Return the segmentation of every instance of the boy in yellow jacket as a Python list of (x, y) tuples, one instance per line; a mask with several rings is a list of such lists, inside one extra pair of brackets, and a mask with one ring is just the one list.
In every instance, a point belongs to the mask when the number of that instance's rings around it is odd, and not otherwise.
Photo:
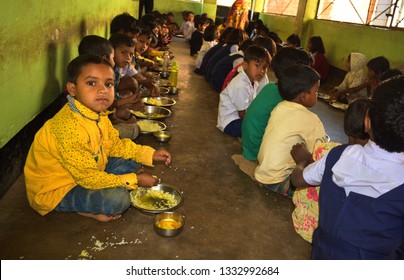
[(130, 196), (128, 190), (136, 189), (138, 185), (150, 187), (156, 184), (158, 179), (146, 173), (136, 174), (142, 164), (152, 166), (154, 161), (163, 161), (168, 165), (171, 161), (171, 154), (163, 149), (157, 151), (150, 147), (138, 145), (129, 139), (121, 139), (108, 118), (108, 109), (114, 101), (114, 71), (109, 62), (99, 56), (89, 55), (81, 55), (70, 62), (68, 66), (68, 103), (37, 132), (27, 157), (24, 170), (28, 200), (32, 208), (43, 215), (55, 210), (59, 212), (73, 212), (105, 222), (119, 218), (130, 206)]

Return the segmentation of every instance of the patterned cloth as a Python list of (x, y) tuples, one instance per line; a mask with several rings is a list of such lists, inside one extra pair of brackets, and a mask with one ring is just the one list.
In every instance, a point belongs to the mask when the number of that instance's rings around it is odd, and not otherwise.
[(228, 18), (227, 21), (227, 26), (232, 26), (232, 27), (244, 30), (248, 21), (248, 15), (249, 9), (250, 9), (245, 0), (236, 0), (233, 4), (229, 12)]
[[(292, 218), (295, 230), (302, 238), (311, 243), (312, 241), (312, 237), (314, 230), (318, 227), (319, 207), (318, 203), (319, 195), (319, 186), (309, 186), (304, 188), (297, 188), (294, 193), (292, 200), (295, 206), (295, 208), (292, 214)], [(333, 142), (328, 142), (324, 143), (318, 142), (315, 147), (313, 154), (313, 160), (316, 161), (323, 157), (326, 154), (334, 147), (335, 147), (341, 144)]]

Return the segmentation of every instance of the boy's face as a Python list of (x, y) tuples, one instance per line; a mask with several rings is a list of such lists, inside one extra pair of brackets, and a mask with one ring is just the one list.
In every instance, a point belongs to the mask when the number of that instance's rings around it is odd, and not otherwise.
[(144, 35), (140, 35), (138, 38), (137, 43), (135, 48), (138, 53), (142, 54), (147, 51), (147, 50), (149, 47), (152, 40), (152, 39)]
[(114, 51), (115, 51), (114, 56), (114, 60), (117, 67), (124, 67), (131, 63), (132, 59), (134, 55), (134, 47), (129, 47), (125, 45), (121, 45), (117, 47), (116, 47)]
[(258, 81), (260, 81), (264, 76), (269, 66), (267, 62), (263, 60), (263, 61), (252, 60), (248, 62), (244, 61), (243, 64), (243, 68), (244, 70), (251, 82)]
[(320, 85), (320, 81), (319, 81), (313, 85), (309, 92), (304, 92), (302, 98), (302, 105), (303, 105), (308, 108), (309, 108), (313, 107), (316, 103), (317, 102), (318, 90)]
[(187, 16), (187, 20), (191, 22), (195, 21), (194, 20), (194, 14), (190, 14)]
[(114, 71), (110, 66), (103, 64), (89, 64), (82, 67), (81, 72), (77, 79), (77, 83), (67, 83), (67, 89), (70, 95), (76, 99), (85, 106), (96, 112), (106, 111), (112, 104), (114, 100)]

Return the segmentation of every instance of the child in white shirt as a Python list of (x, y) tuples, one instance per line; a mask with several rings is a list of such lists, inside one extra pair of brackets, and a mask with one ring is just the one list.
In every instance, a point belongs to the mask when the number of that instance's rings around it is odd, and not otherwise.
[(256, 94), (256, 90), (258, 86), (258, 81), (262, 79), (271, 63), (271, 57), (269, 53), (264, 47), (253, 45), (245, 49), (243, 67), (244, 71), (235, 77), (231, 82), (220, 94), (220, 99), (218, 111), (218, 117), (217, 128), (229, 135), (235, 137), (241, 137), (241, 125), (247, 109), (251, 103)]

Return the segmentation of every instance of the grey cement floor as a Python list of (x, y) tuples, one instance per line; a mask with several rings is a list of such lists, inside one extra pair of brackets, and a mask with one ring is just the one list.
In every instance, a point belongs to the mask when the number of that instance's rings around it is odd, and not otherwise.
[[(141, 213), (134, 208), (130, 208), (121, 219), (106, 224), (74, 214), (51, 213), (43, 217), (30, 208), (27, 202), (23, 175), (19, 178), (8, 192), (0, 200), (0, 258), (38, 260), (51, 259), (61, 260), (68, 259), (141, 260), (166, 259), (175, 260), (270, 259), (308, 259), (311, 251), (311, 245), (302, 239), (293, 229), (291, 217), (293, 205), (291, 200), (263, 189), (254, 182), (237, 167), (231, 158), (232, 155), (242, 153), (239, 140), (226, 136), (216, 128), (217, 108), (219, 95), (211, 90), (205, 79), (194, 74), (194, 58), (190, 57), (188, 46), (184, 41), (178, 39), (170, 46), (180, 67), (179, 84), (180, 94), (172, 97), (178, 102), (172, 108), (172, 117), (166, 119), (167, 128), (173, 133), (172, 141), (161, 145), (148, 135), (142, 135), (137, 142), (159, 148), (165, 148), (173, 154), (172, 166), (159, 165), (147, 170), (161, 178), (163, 182), (173, 185), (184, 193), (185, 198), (184, 203), (177, 211), (185, 215), (186, 219), (185, 228), (179, 236), (172, 238), (162, 238), (153, 231), (153, 216)], [(342, 130), (343, 113), (320, 101), (313, 109), (324, 123), (327, 132), (333, 141), (347, 142)], [(83, 249), (88, 252), (88, 256), (82, 256)]]

